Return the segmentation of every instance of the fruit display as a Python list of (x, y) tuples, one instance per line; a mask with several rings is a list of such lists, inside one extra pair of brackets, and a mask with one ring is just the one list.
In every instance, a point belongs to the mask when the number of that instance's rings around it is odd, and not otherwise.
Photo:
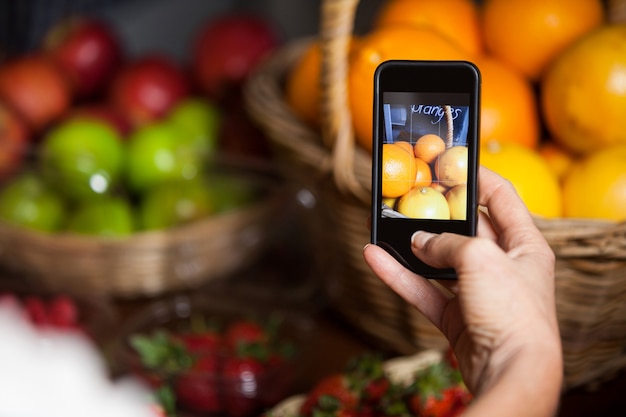
[(337, 416), (413, 416), (448, 417), (461, 416), (473, 398), (463, 383), (459, 372), (452, 355), (444, 355), (437, 351), (423, 351), (409, 357), (399, 357), (385, 361), (377, 354), (368, 352), (350, 358), (343, 371), (323, 377), (307, 392), (287, 399), (263, 415), (277, 417), (316, 416), (320, 415)]
[[(561, 217), (621, 221), (626, 219), (626, 212), (618, 194), (626, 191), (616, 180), (610, 191), (599, 178), (593, 187), (593, 196), (616, 209), (592, 211), (575, 209), (587, 191), (565, 192), (565, 183), (581, 182), (567, 179), (579, 164), (596, 153), (614, 149), (615, 154), (626, 139), (623, 113), (626, 109), (626, 93), (623, 85), (626, 51), (626, 24), (611, 19), (605, 3), (600, 0), (582, 0), (522, 1), (488, 0), (480, 2), (469, 0), (429, 1), (387, 0), (381, 4), (368, 29), (352, 37), (346, 56), (347, 105), (357, 148), (371, 154), (372, 138), (373, 73), (377, 65), (388, 59), (459, 59), (475, 62), (482, 76), (480, 131), (483, 162), (512, 182), (533, 214), (538, 217), (552, 219)], [(315, 131), (320, 132), (321, 84), (321, 56), (318, 39), (311, 42), (285, 74), (284, 100), (295, 116)], [(387, 184), (389, 199), (396, 199), (413, 188), (423, 187), (423, 172), (409, 160), (390, 164), (389, 176), (403, 183)], [(438, 181), (435, 163), (415, 154), (419, 161), (429, 164), (433, 181)], [(626, 164), (612, 161), (606, 163), (616, 164), (614, 171), (626, 176)], [(416, 151), (416, 137), (407, 144)]]
[(245, 194), (243, 187), (222, 175), (207, 174), (218, 166), (214, 160), (243, 158), (268, 159), (264, 136), (237, 107), (239, 96), (238, 88), (260, 59), (280, 42), (270, 21), (247, 14), (233, 12), (206, 20), (191, 41), (188, 62), (180, 62), (156, 51), (133, 57), (128, 54), (121, 38), (107, 22), (94, 16), (76, 16), (55, 23), (44, 35), (38, 47), (23, 56), (8, 57), (0, 66), (0, 221), (42, 232), (121, 237), (147, 230), (166, 229), (247, 205), (255, 201), (253, 189)]
[(196, 415), (220, 415), (238, 417), (254, 416), (291, 394), (298, 375), (298, 361), (302, 360), (310, 342), (313, 322), (302, 314), (241, 304), (235, 300), (201, 296), (191, 297), (182, 296), (154, 303), (133, 317), (121, 332), (112, 349), (113, 366), (121, 373), (132, 373), (152, 387), (169, 416), (174, 416), (178, 412), (192, 412)]

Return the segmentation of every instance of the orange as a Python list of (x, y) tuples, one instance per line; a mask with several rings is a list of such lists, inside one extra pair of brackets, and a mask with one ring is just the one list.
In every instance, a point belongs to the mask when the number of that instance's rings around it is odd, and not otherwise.
[(415, 159), (416, 165), (416, 176), (414, 186), (430, 186), (432, 182), (432, 174), (431, 170), (430, 165), (421, 159), (417, 158)]
[(626, 221), (626, 145), (616, 145), (595, 152), (575, 163), (569, 174), (565, 177), (563, 186), (564, 216), (568, 217), (602, 219), (617, 221)]
[(483, 4), (483, 30), (486, 49), (523, 74), (533, 80), (538, 80), (551, 61), (574, 41), (601, 24), (604, 19), (602, 0), (486, 0)]
[(372, 148), (373, 102), (373, 75), (378, 65), (384, 61), (392, 59), (405, 59), (409, 60), (428, 59), (440, 60), (451, 59), (467, 59), (467, 53), (463, 52), (454, 44), (437, 33), (425, 27), (409, 26), (399, 26), (397, 27), (385, 27), (374, 30), (364, 37), (353, 47), (350, 59), (350, 67), (348, 73), (348, 83), (349, 105), (357, 143), (365, 149), (371, 152)]
[(395, 141), (397, 142), (393, 142), (397, 145), (404, 148), (405, 150), (411, 154), (413, 154), (413, 146), (407, 141)]
[[(285, 100), (295, 114), (303, 121), (309, 125), (316, 128), (321, 125), (321, 107), (322, 103), (321, 78), (321, 63), (322, 59), (320, 46), (318, 41), (312, 41), (305, 49), (302, 55), (296, 62), (287, 75), (285, 85)], [(350, 48), (354, 47), (357, 37), (352, 37)]]
[(425, 134), (419, 138), (416, 142), (414, 146), (414, 152), (415, 156), (430, 164), (436, 159), (438, 155), (444, 151), (446, 147), (445, 141), (439, 136), (435, 134)]
[(551, 140), (547, 140), (540, 145), (538, 150), (540, 155), (544, 158), (553, 172), (560, 181), (564, 178), (571, 168), (575, 159), (573, 155), (563, 149), (563, 147)]
[(542, 97), (542, 108), (548, 130), (557, 141), (572, 152), (582, 154), (589, 153), (602, 147), (626, 143), (626, 25), (617, 25), (604, 26), (586, 36), (561, 55), (547, 73), (541, 85)]
[(320, 125), (321, 99), (320, 79), (321, 75), (321, 50), (318, 42), (312, 42), (306, 49), (304, 53), (291, 70), (287, 77), (285, 87), (285, 98), (287, 103), (295, 114), (306, 123), (316, 127)]
[(435, 170), (434, 170), (437, 180), (447, 187), (453, 187), (467, 182), (468, 170), (468, 148), (465, 146), (453, 146), (453, 147), (446, 149), (437, 159), (435, 163)]
[(374, 23), (375, 27), (396, 26), (405, 24), (429, 27), (446, 37), (468, 53), (477, 54), (483, 50), (482, 34), (477, 6), (473, 0), (387, 0), (378, 11)]
[(530, 81), (496, 58), (489, 56), (483, 56), (474, 60), (481, 73), (482, 84), (481, 97), (480, 134), (483, 141), (494, 139), (501, 142), (515, 142), (531, 148), (536, 147), (539, 141), (540, 124), (536, 96)]
[(447, 201), (449, 206), (450, 212), (450, 220), (465, 220), (467, 216), (467, 184), (460, 184), (450, 189), (445, 195)]
[(383, 198), (382, 201), (382, 203), (386, 205), (392, 209), (394, 209), (396, 205), (397, 198)]
[(416, 181), (416, 158), (404, 148), (396, 144), (388, 143), (390, 144), (383, 144), (382, 151), (382, 196), (388, 198), (393, 198), (398, 197), (408, 192), (414, 185)]
[(446, 220), (450, 219), (450, 210), (446, 199), (442, 193), (430, 187), (415, 187), (399, 199), (397, 203), (397, 211), (406, 216), (411, 218), (428, 219), (441, 219)]
[(538, 152), (514, 143), (499, 143), (494, 141), (482, 144), (480, 156), (481, 164), (509, 180), (513, 185), (530, 212), (535, 215), (551, 218), (562, 216), (562, 195), (560, 186), (556, 176), (550, 169)]

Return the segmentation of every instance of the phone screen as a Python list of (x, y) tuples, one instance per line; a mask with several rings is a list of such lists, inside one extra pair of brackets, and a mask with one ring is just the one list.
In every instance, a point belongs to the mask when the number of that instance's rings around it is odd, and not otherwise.
[[(436, 220), (467, 220), (467, 186), (469, 161), (468, 138), (470, 107), (470, 94), (441, 93), (385, 92), (383, 98), (382, 164), (381, 169), (383, 206), (380, 212), (380, 216), (396, 218), (403, 217)], [(394, 176), (396, 169), (409, 171), (408, 177), (417, 178), (414, 182), (402, 175)], [(398, 152), (397, 147), (403, 147), (407, 152), (406, 161), (402, 161), (402, 153)], [(408, 192), (398, 196), (404, 189)], [(406, 182), (406, 184), (395, 184), (395, 182)]]

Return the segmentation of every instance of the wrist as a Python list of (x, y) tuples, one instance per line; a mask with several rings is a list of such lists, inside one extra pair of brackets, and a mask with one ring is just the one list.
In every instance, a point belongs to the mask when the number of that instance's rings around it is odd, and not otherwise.
[(563, 377), (563, 367), (561, 346), (558, 337), (542, 337), (538, 335), (512, 351), (504, 358), (492, 358), (491, 364), (486, 371), (484, 383), (479, 387), (474, 405), (468, 411), (467, 416), (481, 416), (500, 415), (504, 412), (509, 415), (541, 417), (554, 415), (558, 407)]

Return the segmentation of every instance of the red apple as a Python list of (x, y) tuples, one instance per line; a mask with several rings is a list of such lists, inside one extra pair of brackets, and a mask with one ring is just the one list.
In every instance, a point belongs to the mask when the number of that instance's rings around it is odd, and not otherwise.
[(119, 67), (123, 54), (122, 48), (117, 36), (109, 25), (103, 21), (93, 18), (76, 16), (64, 20), (53, 26), (44, 38), (43, 47), (67, 75), (72, 84), (74, 92), (77, 97), (87, 97), (102, 92), (105, 87)]
[(98, 120), (106, 123), (113, 127), (118, 133), (121, 138), (127, 138), (132, 130), (132, 127), (129, 121), (118, 109), (113, 107), (107, 103), (98, 103), (94, 104), (86, 104), (75, 108), (70, 111), (70, 117), (83, 117)]
[(18, 170), (27, 151), (30, 138), (30, 132), (24, 120), (11, 108), (5, 103), (0, 100), (0, 182), (17, 170)]
[(64, 114), (71, 102), (71, 92), (68, 82), (55, 64), (48, 58), (40, 54), (19, 57), (0, 68), (0, 96), (10, 105), (20, 113), (35, 132), (39, 132), (59, 117)]
[(140, 126), (152, 121), (160, 119), (166, 115), (175, 104), (188, 95), (189, 87), (187, 79), (181, 68), (173, 61), (162, 55), (149, 55), (140, 58), (126, 66), (115, 76), (110, 88), (110, 99), (112, 104), (127, 117), (133, 126)]
[(278, 46), (279, 42), (273, 26), (268, 21), (254, 15), (235, 13), (216, 18), (207, 22), (195, 37), (192, 47), (192, 68), (193, 74), (201, 90), (211, 98), (219, 100), (230, 93), (233, 87), (238, 88), (252, 70), (266, 54)]

